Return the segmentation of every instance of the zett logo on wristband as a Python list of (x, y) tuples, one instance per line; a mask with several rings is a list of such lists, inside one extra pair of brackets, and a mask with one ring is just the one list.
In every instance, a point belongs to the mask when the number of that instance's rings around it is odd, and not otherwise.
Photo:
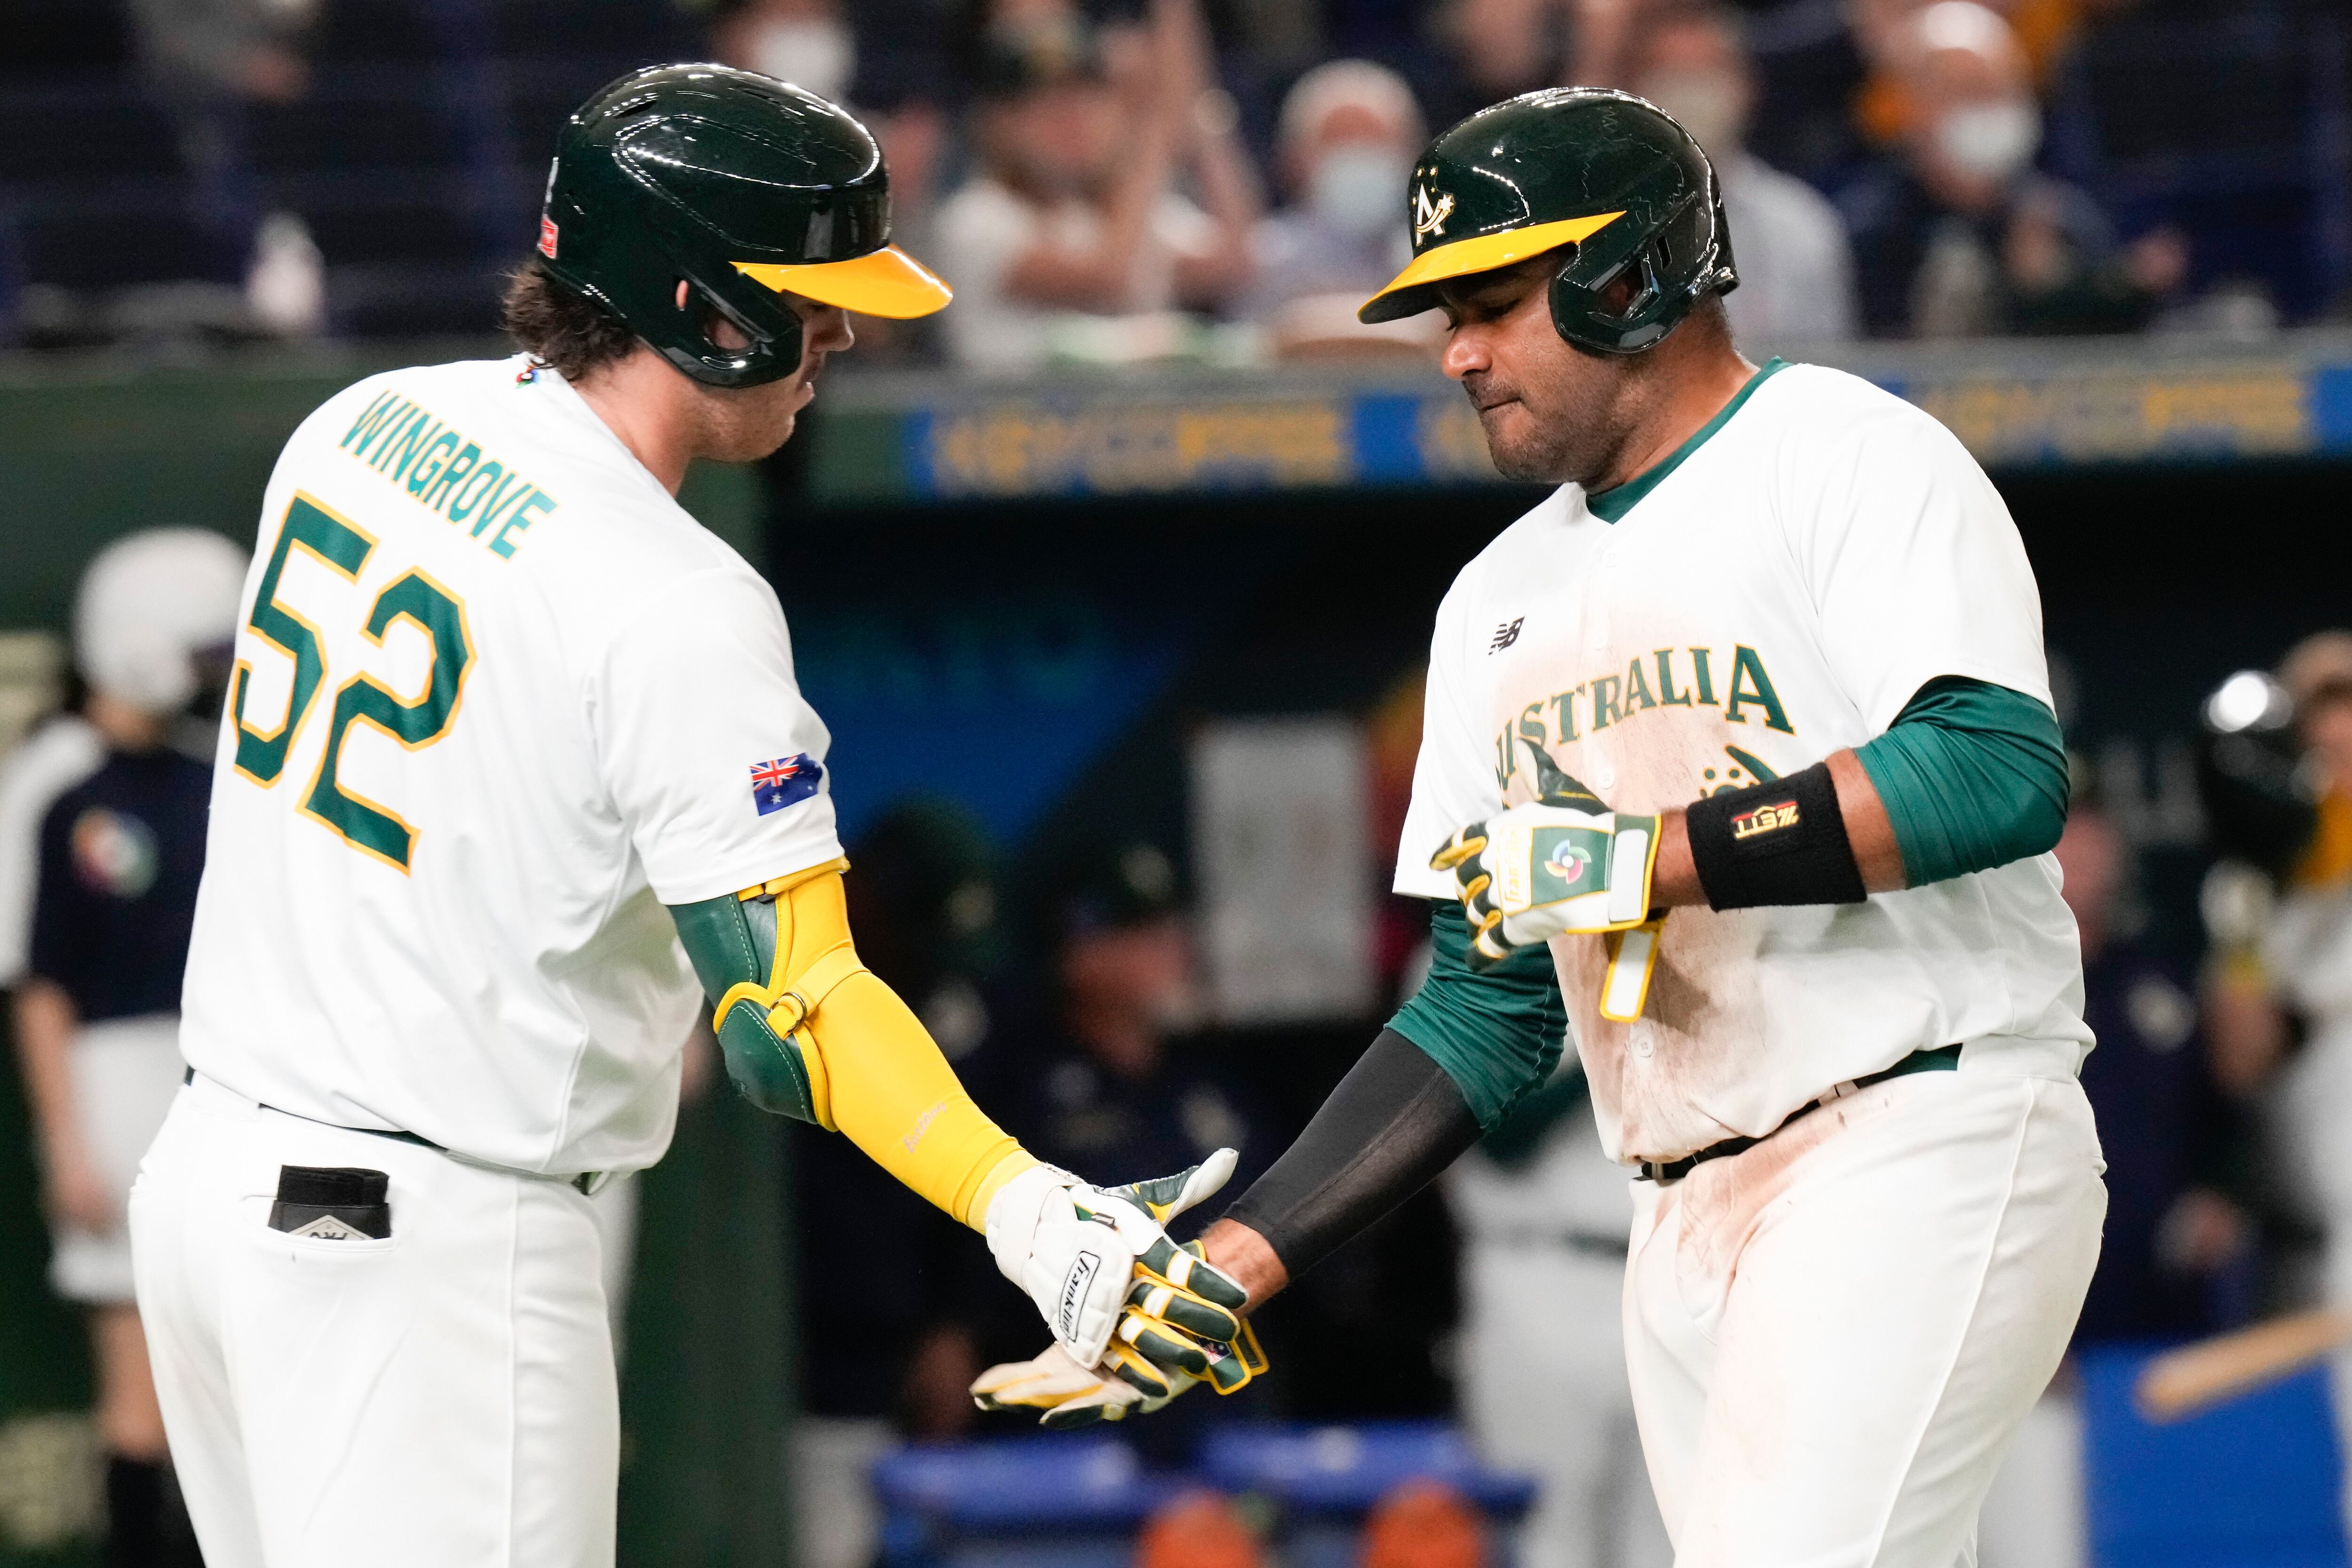
[(1729, 820), (1734, 841), (1743, 841), (1798, 825), (1801, 820), (1799, 803), (1793, 800), (1758, 805), (1746, 811), (1734, 813)]

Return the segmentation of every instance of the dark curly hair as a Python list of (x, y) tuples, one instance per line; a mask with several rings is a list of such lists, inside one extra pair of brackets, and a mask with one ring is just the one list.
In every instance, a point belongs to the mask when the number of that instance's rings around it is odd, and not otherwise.
[(639, 341), (633, 330), (606, 309), (560, 283), (535, 258), (514, 269), (501, 301), (501, 326), (522, 350), (571, 381), (626, 358)]

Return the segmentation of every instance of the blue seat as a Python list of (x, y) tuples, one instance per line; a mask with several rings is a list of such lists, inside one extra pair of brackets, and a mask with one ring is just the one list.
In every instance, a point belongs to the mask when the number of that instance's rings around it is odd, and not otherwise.
[(884, 1558), (896, 1568), (1127, 1568), (1134, 1532), (1150, 1512), (1185, 1487), (1182, 1479), (1149, 1474), (1126, 1442), (1108, 1436), (1071, 1436), (911, 1446), (884, 1456), (872, 1470), (875, 1490), (885, 1513)]
[(1400, 1482), (1415, 1479), (1437, 1479), (1457, 1490), (1491, 1517), (1515, 1521), (1531, 1506), (1538, 1490), (1532, 1478), (1484, 1468), (1458, 1429), (1437, 1422), (1389, 1421), (1320, 1427), (1232, 1427), (1214, 1430), (1204, 1439), (1199, 1461), (1203, 1479), (1226, 1490), (1265, 1492), (1296, 1513), (1361, 1515)]
[(2343, 1568), (2347, 1560), (2338, 1500), (2342, 1467), (2326, 1374), (2318, 1368), (2179, 1423), (2158, 1426), (2143, 1420), (2132, 1405), (2130, 1390), (2152, 1352), (2147, 1347), (2090, 1349), (2083, 1354), (2086, 1506), (2095, 1568)]

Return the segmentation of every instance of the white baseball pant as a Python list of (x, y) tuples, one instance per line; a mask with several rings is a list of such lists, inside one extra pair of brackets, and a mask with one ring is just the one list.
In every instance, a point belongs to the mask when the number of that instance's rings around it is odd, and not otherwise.
[[(138, 1292), (173, 1459), (209, 1568), (606, 1568), (613, 1563), (619, 1420), (614, 1352), (600, 1269), (604, 1246), (592, 1201), (569, 1184), (467, 1165), (434, 1150), (270, 1111), (201, 1076), (181, 1093), (142, 1166), (130, 1202)], [(268, 1228), (280, 1166), (375, 1168), (388, 1174), (392, 1235), (386, 1239), (295, 1238)]]
[(2060, 1364), (2095, 1263), (2105, 1204), (2100, 1153), (2073, 1044), (1991, 1039), (1969, 1043), (1958, 1070), (1897, 1077), (1833, 1102), (1740, 1155), (1706, 1163), (1675, 1184), (1639, 1183), (1624, 1304), (1629, 1370), (1644, 1451), (1680, 1568), (1969, 1568), (1979, 1508), (2011, 1438)]

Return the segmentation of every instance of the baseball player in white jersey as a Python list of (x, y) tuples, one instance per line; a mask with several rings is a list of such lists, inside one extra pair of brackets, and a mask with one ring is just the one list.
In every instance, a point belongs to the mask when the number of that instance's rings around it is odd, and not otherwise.
[(660, 1157), (673, 1128), (683, 1042), (708, 1005), (733, 1080), (761, 1106), (842, 1132), (908, 1185), (979, 1229), (1077, 1362), (1117, 1364), (1163, 1396), (1194, 1377), (1238, 1387), (1256, 1364), (1234, 1283), (1171, 1245), (1158, 1223), (1223, 1180), (1232, 1152), (1168, 1180), (1106, 1193), (1036, 1162), (976, 1109), (911, 1011), (858, 962), (846, 924), (822, 724), (796, 691), (785, 626), (772, 591), (673, 501), (690, 458), (758, 458), (785, 440), (826, 356), (851, 344), (845, 311), (918, 316), (947, 302), (939, 281), (888, 243), (887, 178), (872, 137), (832, 104), (768, 78), (713, 66), (636, 71), (590, 99), (562, 135), (536, 257), (507, 301), (520, 358), (392, 371), (331, 398), (291, 437), (268, 488), (223, 733), (183, 1009), (189, 1076), (131, 1196), (135, 1268), (166, 1426), (206, 1559), (215, 1568), (610, 1563), (619, 1423), (592, 1189)]
[(1444, 364), (1472, 397), (1502, 473), (1561, 486), (1465, 568), (1437, 615), (1419, 766), (1395, 887), (1441, 903), (1431, 976), (1286, 1155), (1206, 1234), (1207, 1254), (1262, 1299), (1444, 1167), (1547, 1071), (1561, 1040), (1545, 1019), (1557, 994), (1589, 1078), (1603, 1149), (1637, 1174), (1623, 1309), (1629, 1377), (1651, 1477), (1680, 1564), (1949, 1567), (1973, 1560), (1974, 1517), (2005, 1446), (2060, 1361), (2095, 1264), (2104, 1208), (2101, 1154), (2076, 1074), (2086, 1049), (2077, 944), (2049, 852), (2063, 823), (2065, 758), (2048, 699), (2034, 580), (1998, 494), (1948, 432), (1895, 397), (1836, 371), (1741, 360), (1717, 297), (1737, 282), (1712, 168), (1678, 124), (1629, 94), (1563, 89), (1479, 112), (1435, 141), (1414, 172), (1415, 259), (1363, 312), (1375, 320), (1442, 307), (1450, 323)]

